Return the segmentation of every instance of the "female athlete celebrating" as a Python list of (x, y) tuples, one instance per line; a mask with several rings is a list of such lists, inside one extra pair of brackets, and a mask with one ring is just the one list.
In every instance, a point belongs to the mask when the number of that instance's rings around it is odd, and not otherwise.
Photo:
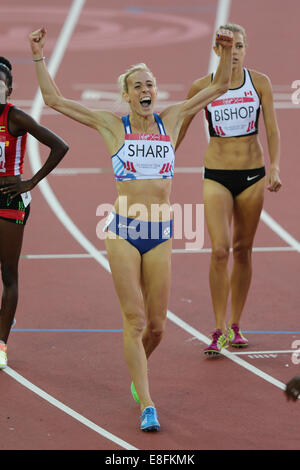
[[(106, 246), (113, 279), (122, 312), (124, 347), (125, 356), (132, 380), (132, 390), (141, 408), (142, 414), (141, 427), (142, 431), (154, 431), (160, 428), (154, 403), (150, 397), (147, 367), (147, 360), (162, 339), (165, 325), (170, 286), (170, 270), (172, 231), (172, 217), (169, 199), (174, 168), (174, 148), (184, 118), (197, 112), (228, 89), (231, 71), (232, 51), (232, 32), (218, 32), (217, 38), (221, 58), (219, 67), (213, 81), (191, 99), (169, 107), (159, 115), (153, 112), (157, 93), (156, 81), (151, 71), (143, 63), (133, 67), (120, 77), (123, 98), (128, 104), (131, 112), (126, 116), (120, 117), (114, 113), (102, 110), (91, 110), (63, 97), (48, 72), (43, 55), (43, 48), (46, 36), (46, 29), (41, 29), (30, 34), (30, 41), (38, 79), (43, 97), (46, 104), (69, 117), (98, 131), (102, 136), (112, 159), (118, 194), (113, 213), (109, 216), (106, 226), (107, 233)], [(165, 209), (157, 211), (161, 206)]]
[[(241, 26), (234, 24), (227, 24), (221, 28), (232, 32), (234, 37), (231, 84), (228, 91), (206, 106), (206, 116), (209, 128), (210, 141), (204, 157), (204, 178), (203, 189), (206, 221), (212, 245), (212, 251), (209, 278), (213, 306), (217, 329), (212, 333), (212, 343), (204, 350), (207, 355), (218, 355), (223, 347), (227, 347), (228, 343), (235, 347), (245, 347), (249, 343), (240, 330), (240, 321), (250, 285), (252, 270), (251, 257), (253, 242), (263, 205), (265, 185), (265, 172), (263, 152), (258, 136), (258, 125), (260, 109), (262, 109), (266, 129), (270, 159), (270, 169), (266, 178), (269, 191), (277, 192), (281, 186), (279, 174), (280, 146), (280, 137), (274, 109), (271, 83), (266, 75), (243, 67), (246, 50), (246, 32)], [(207, 87), (213, 78), (212, 74), (194, 82), (188, 94), (189, 99)], [(230, 234), (233, 219), (233, 268), (230, 279), (227, 267), (231, 242)], [(183, 138), (194, 116), (190, 114), (184, 121), (177, 143), (177, 148)], [(225, 324), (228, 298), (231, 290), (231, 313), (228, 323), (228, 332)], [(220, 56), (220, 49), (217, 43), (214, 48), (216, 54)]]
[[(23, 111), (7, 101), (12, 92), (12, 68), (10, 62), (5, 57), (0, 57), (0, 259), (3, 288), (0, 317), (0, 369), (7, 367), (7, 343), (18, 302), (18, 265), (22, 244), (24, 228), (28, 218), (30, 209), (30, 191), (57, 166), (68, 150), (66, 143), (46, 128), (40, 125)], [(42, 168), (29, 180), (21, 180), (26, 149), (26, 141), (28, 133), (35, 137), (39, 142), (50, 148), (50, 154)]]

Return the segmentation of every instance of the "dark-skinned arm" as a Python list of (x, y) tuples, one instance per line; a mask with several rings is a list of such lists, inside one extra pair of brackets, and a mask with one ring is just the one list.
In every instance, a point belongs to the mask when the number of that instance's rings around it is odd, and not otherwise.
[(63, 140), (50, 130), (36, 122), (32, 117), (20, 109), (15, 107), (10, 111), (10, 129), (13, 135), (22, 135), (27, 132), (38, 140), (42, 144), (50, 148), (50, 152), (46, 161), (39, 171), (29, 180), (20, 180), (6, 187), (0, 188), (3, 194), (11, 193), (11, 198), (13, 198), (20, 194), (31, 190), (56, 167), (68, 151), (69, 147)]

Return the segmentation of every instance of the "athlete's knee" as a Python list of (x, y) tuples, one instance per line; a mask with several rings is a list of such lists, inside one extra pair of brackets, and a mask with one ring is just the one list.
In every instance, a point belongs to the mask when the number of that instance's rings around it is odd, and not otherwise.
[(153, 320), (153, 319), (148, 322), (147, 327), (147, 331), (150, 336), (156, 341), (159, 342), (163, 336), (165, 331), (165, 326), (166, 322), (165, 318), (160, 318)]
[(17, 288), (18, 284), (18, 271), (16, 267), (8, 265), (9, 264), (2, 263), (1, 266), (1, 272), (2, 280), (4, 287), (8, 288), (15, 287)]
[(238, 242), (233, 244), (233, 254), (234, 260), (240, 263), (249, 263), (251, 259), (252, 249), (252, 245), (250, 244), (245, 243), (241, 242)]
[(224, 246), (226, 245), (222, 246), (218, 246), (212, 249), (212, 259), (217, 263), (227, 263), (229, 257), (229, 253), (230, 251), (229, 246)]
[(124, 331), (132, 336), (141, 336), (143, 332), (145, 325), (144, 313), (143, 309), (136, 306), (129, 307), (123, 308)]

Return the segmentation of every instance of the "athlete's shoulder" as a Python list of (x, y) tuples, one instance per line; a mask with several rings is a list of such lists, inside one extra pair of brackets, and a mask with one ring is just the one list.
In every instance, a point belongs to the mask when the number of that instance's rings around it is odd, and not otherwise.
[(20, 122), (19, 121), (30, 117), (27, 113), (20, 108), (16, 106), (9, 103), (9, 117), (10, 121), (16, 122)]
[(271, 82), (269, 76), (264, 73), (262, 73), (252, 69), (248, 69), (248, 73), (249, 72), (252, 79), (252, 80), (261, 84), (270, 84)]
[(250, 70), (248, 69), (249, 72), (253, 83), (261, 99), (265, 96), (270, 95), (272, 95), (272, 84), (270, 79), (269, 76), (263, 73), (254, 70)]

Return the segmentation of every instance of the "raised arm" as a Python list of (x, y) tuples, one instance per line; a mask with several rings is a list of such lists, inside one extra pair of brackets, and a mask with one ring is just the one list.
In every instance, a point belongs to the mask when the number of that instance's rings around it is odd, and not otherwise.
[[(192, 119), (201, 109), (205, 108), (208, 104), (228, 90), (230, 85), (232, 66), (232, 58), (233, 32), (226, 30), (221, 30), (217, 32), (216, 41), (219, 43), (221, 52), (220, 55), (220, 61), (213, 81), (211, 83), (207, 77), (199, 82), (195, 82), (190, 91), (188, 97), (185, 101), (174, 106), (165, 111), (165, 119), (168, 120), (168, 114), (178, 113), (180, 128), (177, 133), (175, 141), (183, 140), (182, 139)], [(161, 117), (164, 117), (163, 112)], [(180, 130), (180, 135), (178, 135)]]
[(33, 32), (29, 35), (29, 39), (38, 80), (41, 91), (45, 104), (59, 112), (79, 122), (92, 128), (96, 129), (102, 133), (106, 130), (111, 132), (118, 119), (113, 113), (106, 111), (92, 110), (75, 101), (67, 99), (63, 96), (51, 76), (47, 68), (43, 50), (45, 43), (47, 34), (45, 28), (42, 28)]
[(192, 85), (187, 96), (187, 103), (194, 103), (190, 100), (195, 100), (197, 96), (203, 98), (203, 101), (200, 106), (188, 110), (180, 129), (176, 144), (176, 149), (178, 148), (186, 133), (193, 119), (197, 113), (213, 100), (227, 91), (230, 85), (232, 66), (232, 57), (233, 35), (229, 30), (221, 30), (216, 33), (216, 41), (221, 47), (221, 52), (219, 64), (213, 80), (211, 82), (211, 76), (209, 75), (201, 79), (196, 80)]
[(229, 88), (231, 79), (232, 65), (233, 32), (226, 30), (219, 30), (217, 34), (216, 42), (220, 45), (221, 49), (220, 61), (213, 81), (206, 87), (187, 100), (182, 107), (182, 113), (184, 118), (196, 114), (208, 104), (216, 98), (225, 93)]

